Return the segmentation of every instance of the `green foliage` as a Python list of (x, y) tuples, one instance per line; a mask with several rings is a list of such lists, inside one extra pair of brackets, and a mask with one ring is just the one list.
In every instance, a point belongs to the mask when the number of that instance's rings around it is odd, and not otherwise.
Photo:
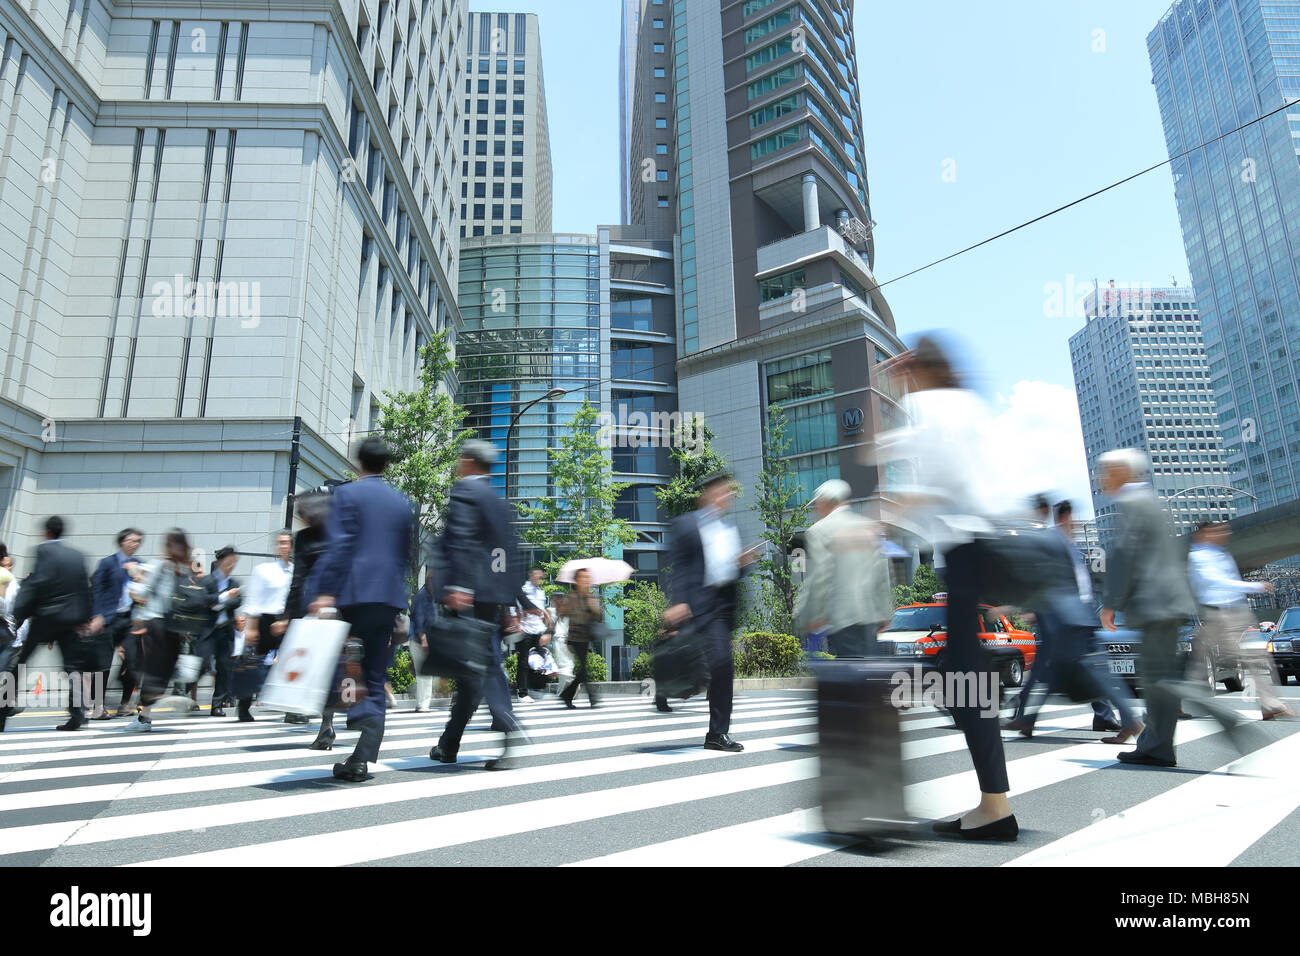
[(442, 386), (455, 364), (449, 355), (445, 332), (439, 332), (420, 349), (419, 385), (410, 392), (384, 392), (384, 401), (379, 407), (378, 428), (393, 455), (384, 477), (415, 504), (418, 541), (413, 543), (412, 569), (419, 567), (419, 546), (432, 538), (441, 521), (451, 487), (455, 480), (459, 446), (475, 432), (461, 427), (467, 413)]
[[(629, 522), (614, 516), (614, 505), (618, 496), (630, 483), (612, 481), (612, 468), (607, 452), (601, 445), (597, 428), (598, 412), (589, 400), (585, 399), (572, 420), (568, 433), (559, 436), (558, 447), (549, 451), (549, 470), (555, 495), (537, 499), (537, 504), (519, 503), (518, 512), (526, 523), (521, 537), (541, 555), (538, 562), (549, 579), (554, 579), (563, 563), (571, 559), (604, 556), (619, 551), (636, 540), (636, 533)], [(618, 604), (619, 596), (606, 593), (604, 597)]]
[(408, 648), (404, 646), (399, 646), (394, 655), (394, 664), (387, 669), (387, 680), (395, 693), (402, 693), (414, 684), (415, 678), (412, 659)]
[(605, 659), (600, 655), (593, 651), (589, 651), (587, 658), (587, 667), (588, 679), (593, 682), (602, 682), (608, 680), (608, 672)]
[(645, 680), (653, 677), (653, 659), (652, 655), (643, 651), (634, 659), (631, 669), (631, 675), (633, 680)]
[[(759, 631), (782, 632), (781, 621), (782, 598), (775, 584), (770, 578), (760, 575), (751, 575), (742, 579), (738, 600), (737, 631)], [(794, 630), (791, 626), (785, 630)]]
[(505, 657), (503, 664), (509, 686), (514, 687), (517, 677), (517, 669), (518, 661), (517, 656), (512, 649)]
[(628, 586), (622, 597), (624, 616), (624, 641), (645, 651), (652, 648), (658, 637), (660, 620), (667, 607), (667, 597), (655, 583), (639, 581)]
[(733, 652), (737, 677), (791, 677), (801, 675), (803, 659), (802, 646), (794, 635), (766, 632), (743, 632), (733, 640)]
[(765, 529), (761, 536), (769, 545), (767, 552), (758, 562), (758, 574), (768, 585), (759, 590), (762, 604), (767, 610), (767, 627), (780, 632), (793, 631), (793, 612), (798, 589), (792, 578), (789, 554), (793, 546), (793, 536), (808, 524), (809, 502), (798, 503), (803, 491), (790, 464), (783, 457), (790, 448), (791, 440), (786, 434), (787, 419), (780, 405), (773, 404), (768, 407), (768, 416), (761, 468), (758, 478), (758, 496), (754, 506)]
[(896, 607), (914, 603), (932, 603), (934, 593), (944, 592), (946, 588), (931, 565), (923, 564), (917, 567), (910, 585), (896, 585), (892, 591)]
[[(676, 517), (694, 510), (703, 480), (711, 475), (728, 470), (726, 460), (714, 451), (711, 444), (714, 434), (705, 423), (703, 415), (693, 415), (689, 424), (683, 421), (680, 434), (668, 456), (678, 472), (669, 483), (656, 489), (655, 493), (661, 508), (668, 518)], [(683, 438), (694, 439), (688, 443)]]

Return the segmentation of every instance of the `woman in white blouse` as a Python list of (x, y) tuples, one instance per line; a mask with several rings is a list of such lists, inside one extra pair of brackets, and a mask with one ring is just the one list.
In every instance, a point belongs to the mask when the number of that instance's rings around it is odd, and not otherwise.
[(988, 559), (985, 542), (994, 529), (987, 517), (995, 511), (994, 496), (987, 482), (989, 471), (980, 463), (987, 462), (988, 408), (976, 393), (964, 387), (948, 356), (933, 338), (924, 335), (895, 368), (910, 381), (910, 390), (901, 404), (911, 424), (880, 436), (878, 443), (880, 461), (910, 460), (915, 469), (913, 477), (888, 488), (925, 530), (934, 547), (936, 568), (943, 576), (947, 589), (947, 633), (942, 668), (945, 674), (964, 678), (944, 682), (955, 688), (970, 688), (973, 675), (976, 688), (991, 688), (991, 707), (981, 706), (981, 701), (949, 700), (951, 712), (970, 749), (981, 791), (980, 804), (957, 820), (936, 822), (934, 830), (972, 840), (1015, 841), (1019, 828), (1007, 800), (1009, 786), (998, 718), (999, 690), (996, 668), (978, 639), (977, 605), (987, 586)]

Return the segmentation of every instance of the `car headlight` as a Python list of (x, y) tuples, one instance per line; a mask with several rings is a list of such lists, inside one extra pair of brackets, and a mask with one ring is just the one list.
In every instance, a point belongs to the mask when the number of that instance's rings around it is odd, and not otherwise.
[(1275, 641), (1270, 644), (1270, 651), (1282, 653), (1291, 653), (1293, 649), (1293, 641)]
[(914, 656), (918, 656), (924, 654), (924, 647), (918, 642), (899, 642), (895, 644), (895, 655)]

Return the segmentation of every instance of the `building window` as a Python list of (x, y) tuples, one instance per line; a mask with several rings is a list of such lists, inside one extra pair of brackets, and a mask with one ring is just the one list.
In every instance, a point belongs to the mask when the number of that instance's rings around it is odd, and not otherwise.
[(631, 345), (615, 344), (612, 353), (612, 376), (617, 379), (640, 381), (655, 381), (655, 373), (652, 347)]
[(611, 328), (622, 329), (645, 332), (653, 332), (652, 300), (647, 297), (637, 297), (633, 298), (616, 298), (611, 301)]
[(486, 194), (486, 184), (483, 182), (476, 182), (474, 185), (474, 194), (475, 198), (485, 198)]
[(498, 140), (493, 143), (493, 156), (505, 156), (505, 140)]
[(504, 176), (505, 165), (504, 161), (493, 162), (493, 177), (500, 177)]
[(495, 113), (499, 115), (504, 115), (506, 112), (506, 100), (495, 100)]
[(522, 204), (511, 204), (511, 220), (522, 220)]
[(481, 204), (474, 204), (474, 219), (483, 219), (485, 212), (485, 205), (480, 203)]
[(663, 54), (665, 51), (665, 47), (664, 43), (660, 42), (653, 43), (653, 52), (656, 54)]
[(523, 173), (523, 162), (512, 162), (511, 167), (511, 177), (522, 177)]
[(668, 171), (664, 170), (656, 170), (656, 181), (667, 181), (669, 177)]
[(488, 107), (488, 100), (484, 99), (479, 99), (477, 102), (477, 113), (482, 114), (486, 114), (489, 112)]
[(668, 149), (667, 144), (660, 143), (656, 145), (655, 150), (657, 155), (665, 155), (668, 153)]
[[(614, 506), (615, 517), (634, 522), (653, 522), (661, 520), (659, 514), (655, 487), (651, 485), (637, 485), (630, 488), (626, 488), (619, 494)], [(638, 465), (647, 464), (650, 466), (643, 470), (654, 471), (653, 453), (647, 461), (643, 459), (632, 463)], [(631, 469), (620, 469), (615, 465), (616, 470), (633, 470)], [(638, 467), (635, 471), (643, 471)]]
[(507, 81), (504, 79), (497, 79), (495, 85), (495, 93), (498, 95), (505, 95), (507, 91)]
[(522, 136), (524, 133), (524, 120), (512, 120), (512, 135), (517, 136)]
[(666, 93), (662, 92), (656, 92), (654, 95), (654, 99), (656, 103), (667, 103), (667, 97)]
[(669, 197), (666, 195), (659, 195), (657, 198), (657, 206), (660, 208), (667, 208), (669, 205)]
[(482, 136), (487, 135), (488, 129), (488, 121), (484, 119), (476, 121), (476, 134)]
[(654, 18), (652, 21), (653, 28), (658, 29), (664, 29), (664, 20), (660, 18)]
[(514, 100), (513, 105), (513, 115), (519, 116), (524, 114), (525, 110), (524, 108), (524, 100)]
[(666, 118), (656, 118), (655, 123), (655, 127), (659, 129), (667, 129), (667, 122)]
[(800, 95), (795, 93), (773, 102), (749, 114), (749, 128), (752, 129), (795, 112), (800, 106)]
[(505, 136), (505, 120), (494, 120), (494, 135), (501, 136)]
[(524, 143), (520, 140), (516, 140), (512, 142), (511, 156), (522, 156), (524, 153)]
[(516, 74), (521, 74), (525, 73), (525, 61), (521, 59), (516, 59), (514, 62), (514, 67), (513, 72)]
[(480, 94), (485, 94), (489, 93), (489, 81), (486, 79), (479, 79), (477, 87), (477, 92)]
[[(495, 182), (492, 184), (493, 194), (493, 198), (504, 198), (504, 183), (499, 182)], [(480, 186), (484, 184), (476, 184), (476, 189)]]
[(477, 140), (475, 143), (475, 150), (474, 148), (475, 155), (487, 155), (487, 140)]
[(474, 172), (475, 176), (485, 176), (487, 173), (486, 161), (476, 161), (475, 163)]
[(803, 130), (801, 126), (795, 125), (751, 144), (751, 159), (755, 160), (799, 142), (803, 137)]
[(789, 296), (797, 289), (806, 288), (806, 269), (801, 268), (785, 273), (760, 280), (758, 284), (760, 298), (760, 302), (764, 303)]
[(523, 183), (511, 183), (511, 198), (522, 198), (523, 187)]
[(513, 80), (513, 94), (517, 96), (525, 94), (525, 80)]
[(666, 78), (666, 71), (664, 67), (655, 67), (653, 72), (654, 78)]
[(765, 363), (768, 402), (780, 404), (802, 400), (833, 392), (831, 356), (830, 350), (821, 350), (802, 355)]
[(504, 204), (492, 204), (492, 220), (502, 220), (504, 217)]

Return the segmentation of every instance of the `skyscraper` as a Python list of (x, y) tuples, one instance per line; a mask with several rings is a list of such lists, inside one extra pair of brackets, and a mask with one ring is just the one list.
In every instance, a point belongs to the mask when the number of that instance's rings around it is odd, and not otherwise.
[(1114, 529), (1109, 517), (1115, 508), (1095, 484), (1096, 459), (1107, 450), (1130, 447), (1145, 451), (1152, 463), (1152, 484), (1172, 515), (1176, 532), (1186, 533), (1201, 519), (1231, 519), (1233, 497), (1202, 338), (1195, 291), (1186, 287), (1118, 289), (1112, 283), (1089, 294), (1084, 303), (1087, 324), (1070, 339), (1071, 357), (1090, 475), (1094, 475), (1093, 502), (1101, 541), (1106, 541)]
[(1231, 484), (1258, 498), (1237, 495), (1233, 504), (1243, 513), (1300, 499), (1300, 358), (1300, 160), (1300, 109), (1284, 111), (1236, 132), (1232, 131), (1300, 96), (1300, 59), (1296, 55), (1296, 5), (1275, 0), (1178, 0), (1147, 38), (1153, 78), (1170, 156), (1177, 203), (1192, 280), (1197, 291), (1205, 349), (1225, 443)]
[(630, 183), (629, 172), (632, 112), (634, 101), (637, 58), (636, 46), (642, 5), (645, 0), (621, 0), (620, 23), (619, 86), (620, 186), (620, 220), (624, 223), (630, 222)]
[(22, 553), (35, 537), (37, 516), (67, 513), (73, 535), (99, 550), (122, 525), (147, 516), (149, 529), (179, 524), (209, 553), (225, 543), (258, 550), (284, 522), (287, 496), (347, 471), (349, 439), (371, 427), (382, 392), (413, 386), (419, 348), (438, 331), (455, 329), (458, 256), (454, 202), (459, 188), (462, 58), (465, 0), (345, 0), (343, 15), (329, 7), (245, 7), (227, 16), (187, 0), (148, 10), (92, 0), (65, 8), (0, 6), (0, 281), (0, 536)]
[[(787, 0), (724, 0), (719, 4), (648, 0), (641, 11), (628, 174), (632, 219), (654, 234), (676, 235), (679, 250), (678, 383), (681, 407), (703, 411), (746, 494), (741, 504), (752, 504), (762, 459), (768, 405), (780, 405), (790, 422), (788, 458), (806, 501), (819, 482), (836, 476), (848, 480), (864, 511), (889, 522), (905, 537), (899, 516), (879, 494), (880, 475), (864, 454), (874, 432), (897, 422), (899, 413), (876, 367), (902, 349), (888, 305), (876, 286), (851, 0), (810, 3)], [(746, 541), (759, 534), (757, 516), (745, 510), (738, 515)]]
[(462, 238), (489, 235), (546, 233), (551, 230), (553, 182), (548, 120), (538, 18), (534, 14), (474, 13), (469, 15), (465, 36), (467, 74), (464, 83), (464, 117), (462, 121), (462, 177), (459, 213)]

